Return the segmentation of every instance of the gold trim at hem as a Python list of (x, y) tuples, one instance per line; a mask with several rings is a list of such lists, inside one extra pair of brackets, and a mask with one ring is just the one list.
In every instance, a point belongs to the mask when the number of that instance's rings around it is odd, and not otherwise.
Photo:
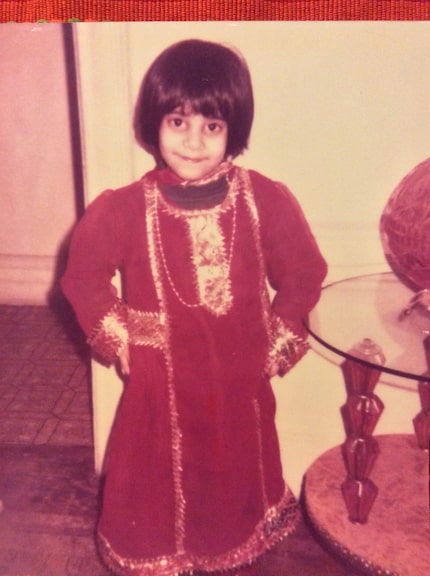
[(245, 543), (223, 554), (214, 557), (200, 556), (186, 551), (177, 553), (173, 555), (147, 559), (139, 558), (134, 559), (122, 557), (114, 551), (108, 540), (99, 531), (98, 536), (99, 551), (102, 558), (109, 569), (118, 576), (175, 576), (196, 570), (202, 570), (208, 572), (215, 572), (238, 568), (247, 564), (251, 564), (261, 555), (294, 530), (300, 517), (299, 505), (288, 487), (284, 495), (278, 504), (268, 509), (264, 517), (257, 525), (253, 533)]

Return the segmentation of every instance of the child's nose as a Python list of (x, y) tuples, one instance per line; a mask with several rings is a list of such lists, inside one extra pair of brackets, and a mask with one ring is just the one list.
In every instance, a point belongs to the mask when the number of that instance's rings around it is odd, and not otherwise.
[(185, 143), (187, 147), (191, 150), (198, 150), (202, 149), (204, 145), (203, 138), (203, 137), (200, 130), (190, 130), (187, 134), (185, 139)]

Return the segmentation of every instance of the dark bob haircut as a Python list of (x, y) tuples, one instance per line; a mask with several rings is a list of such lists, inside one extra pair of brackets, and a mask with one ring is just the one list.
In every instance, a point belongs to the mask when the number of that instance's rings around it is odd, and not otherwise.
[(248, 67), (241, 55), (226, 47), (216, 43), (192, 39), (179, 42), (164, 50), (151, 65), (144, 77), (135, 109), (134, 130), (137, 142), (159, 161), (159, 131), (162, 119), (167, 114), (188, 104), (194, 113), (224, 120), (228, 126), (228, 137), (226, 155), (236, 157), (247, 147), (253, 119), (254, 107), (252, 86)]

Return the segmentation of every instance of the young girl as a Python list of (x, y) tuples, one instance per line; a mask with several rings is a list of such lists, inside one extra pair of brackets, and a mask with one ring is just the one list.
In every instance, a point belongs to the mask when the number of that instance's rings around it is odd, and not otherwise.
[[(251, 562), (293, 529), (298, 515), (298, 505), (283, 479), (275, 423), (275, 401), (269, 377), (288, 372), (307, 350), (302, 320), (317, 302), (326, 267), (299, 206), (286, 187), (231, 163), (246, 148), (253, 118), (253, 96), (248, 68), (239, 54), (223, 45), (192, 39), (172, 45), (156, 59), (143, 80), (135, 115), (135, 130), (138, 142), (155, 158), (156, 168), (128, 187), (104, 192), (92, 203), (74, 233), (63, 287), (96, 355), (105, 362), (119, 361), (127, 381), (109, 443), (102, 509), (97, 531), (101, 556), (114, 573), (122, 575), (161, 576), (235, 568)], [(122, 271), (123, 293), (120, 299), (110, 282), (116, 270)], [(269, 299), (266, 280), (276, 292), (272, 303)]]

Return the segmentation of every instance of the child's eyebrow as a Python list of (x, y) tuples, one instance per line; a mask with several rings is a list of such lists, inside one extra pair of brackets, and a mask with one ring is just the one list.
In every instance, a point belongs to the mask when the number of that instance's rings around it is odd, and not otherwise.
[(170, 114), (175, 114), (185, 116), (187, 115), (184, 110), (183, 107), (179, 107), (179, 106), (167, 113)]

